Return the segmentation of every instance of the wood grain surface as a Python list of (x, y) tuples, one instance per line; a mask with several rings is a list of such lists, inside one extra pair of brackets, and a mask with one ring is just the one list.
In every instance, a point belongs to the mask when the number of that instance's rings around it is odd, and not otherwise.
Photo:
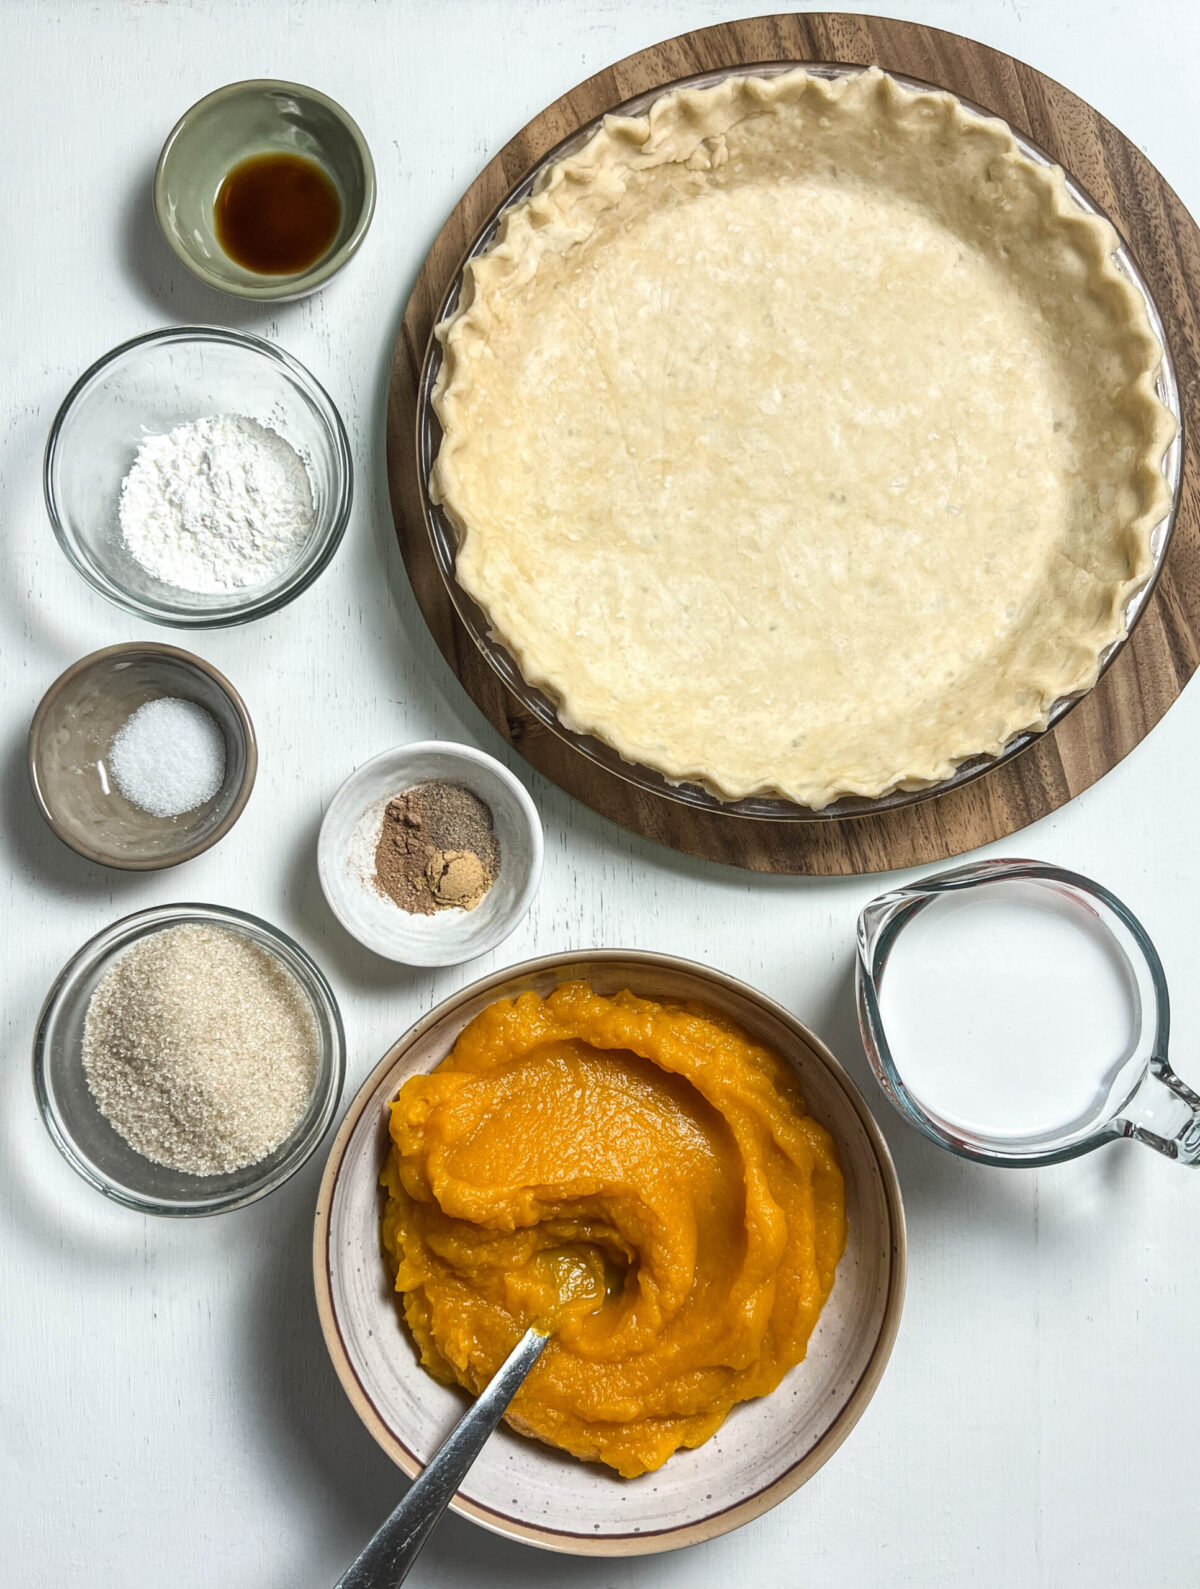
[[(1171, 188), (1139, 150), (1084, 100), (1012, 56), (946, 31), (897, 20), (836, 13), (755, 17), (686, 33), (628, 57), (581, 83), (529, 122), (480, 173), (447, 220), (417, 279), (396, 345), (387, 415), (388, 479), (397, 533), (416, 598), (440, 650), (476, 704), (530, 763), (592, 809), (642, 835), (694, 855), (761, 871), (831, 875), (883, 871), (950, 857), (1005, 836), (1061, 806), (1105, 774), (1140, 742), (1175, 700), (1200, 661), (1200, 419), (1200, 232)], [(957, 789), (890, 811), (830, 820), (770, 821), (696, 809), (640, 789), (593, 763), (525, 710), (493, 671), (456, 615), (431, 551), (424, 521), (415, 432), (418, 379), (438, 305), (480, 227), (535, 164), (579, 126), (634, 95), (714, 67), (781, 60), (870, 64), (940, 85), (997, 114), (1049, 152), (1091, 195), (1119, 229), (1159, 305), (1176, 370), (1183, 413), (1183, 466), (1179, 515), (1161, 578), (1128, 643), (1093, 691), (1027, 750)]]

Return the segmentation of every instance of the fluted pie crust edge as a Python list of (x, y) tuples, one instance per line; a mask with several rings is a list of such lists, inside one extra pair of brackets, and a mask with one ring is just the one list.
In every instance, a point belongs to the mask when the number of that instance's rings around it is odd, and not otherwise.
[(1161, 354), (1139, 293), (1113, 265), (1114, 229), (1073, 202), (1060, 171), (1027, 158), (1004, 123), (971, 112), (949, 93), (911, 91), (876, 70), (830, 80), (802, 70), (665, 93), (642, 118), (608, 118), (580, 152), (547, 168), (531, 196), (510, 208), (490, 249), (467, 265), (458, 310), (437, 330), (444, 354), (433, 401), (444, 432), (431, 486), (460, 537), (456, 572), (530, 682), (552, 696), (565, 727), (600, 737), (626, 758), (730, 798), (776, 793), (817, 809), (836, 799), (943, 781), (964, 758), (999, 752), (1015, 734), (1044, 727), (1054, 702), (1094, 684), (1103, 652), (1124, 634), (1127, 603), (1152, 573), (1151, 533), (1170, 507), (1162, 466), (1175, 424), (1153, 389)]

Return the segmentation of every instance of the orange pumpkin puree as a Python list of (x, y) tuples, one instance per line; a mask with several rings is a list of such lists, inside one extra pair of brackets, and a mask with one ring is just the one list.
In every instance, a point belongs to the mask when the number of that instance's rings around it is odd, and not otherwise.
[(715, 1433), (734, 1403), (768, 1393), (803, 1358), (846, 1242), (843, 1182), (833, 1141), (806, 1113), (793, 1073), (783, 1061), (726, 1018), (702, 1006), (661, 1003), (624, 993), (606, 998), (577, 982), (496, 1002), (475, 1017), (436, 1071), (408, 1079), (391, 1107), (382, 1243), (397, 1267), (396, 1288), (426, 1369), (479, 1394), (530, 1323), (554, 1325), (554, 1336), (511, 1406), (508, 1420), (516, 1429), (630, 1477), (658, 1467), (679, 1447), (695, 1447)]

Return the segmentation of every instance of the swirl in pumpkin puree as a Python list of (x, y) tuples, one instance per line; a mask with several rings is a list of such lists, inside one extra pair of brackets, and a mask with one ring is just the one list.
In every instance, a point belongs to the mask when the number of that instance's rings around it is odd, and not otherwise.
[(423, 1364), (435, 1376), (479, 1394), (530, 1323), (554, 1326), (553, 1338), (512, 1404), (508, 1420), (516, 1429), (630, 1477), (658, 1467), (679, 1447), (696, 1447), (716, 1431), (734, 1403), (769, 1393), (801, 1358), (833, 1282), (846, 1237), (843, 1182), (832, 1138), (806, 1113), (794, 1074), (779, 1056), (706, 1006), (661, 1003), (624, 993), (606, 998), (573, 981), (549, 993), (496, 1001), (473, 1019), (436, 1071), (408, 1079), (392, 1105), (382, 1238)]

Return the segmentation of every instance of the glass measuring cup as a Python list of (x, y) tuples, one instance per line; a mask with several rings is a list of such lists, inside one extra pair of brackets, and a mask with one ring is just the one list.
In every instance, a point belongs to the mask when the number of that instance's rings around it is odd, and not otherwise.
[(857, 1002), (864, 1047), (880, 1084), (894, 1106), (932, 1140), (962, 1156), (995, 1165), (1037, 1165), (1064, 1161), (1118, 1137), (1132, 1137), (1185, 1164), (1200, 1163), (1200, 1096), (1175, 1076), (1168, 1061), (1169, 997), (1162, 965), (1152, 942), (1128, 908), (1099, 884), (1052, 865), (1025, 859), (968, 864), (876, 898), (862, 911), (858, 924)]

